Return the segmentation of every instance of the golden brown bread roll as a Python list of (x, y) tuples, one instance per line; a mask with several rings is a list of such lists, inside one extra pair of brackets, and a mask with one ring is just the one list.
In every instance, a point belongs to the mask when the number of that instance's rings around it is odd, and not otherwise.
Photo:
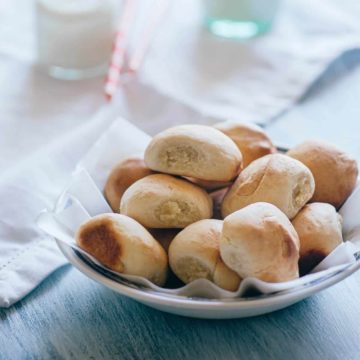
[(220, 248), (221, 256), (225, 264), (236, 272), (241, 278), (254, 277), (267, 282), (280, 282), (292, 280), (298, 277), (299, 241), (297, 233), (288, 218), (278, 208), (271, 204), (267, 203), (254, 203), (234, 213), (225, 218), (223, 226), (222, 235), (220, 239)]
[(221, 131), (232, 139), (238, 147), (242, 154), (243, 158), (243, 168), (247, 167), (252, 161), (269, 154), (276, 153), (276, 149), (271, 140), (263, 130), (258, 125), (231, 121), (225, 121), (214, 125), (214, 127)]
[(342, 220), (340, 216), (332, 205), (324, 203), (312, 203), (306, 205), (297, 215), (293, 220), (292, 223), (299, 236), (300, 244), (300, 258), (299, 262), (300, 274), (303, 275), (309, 272), (317, 265), (339, 245), (343, 242), (342, 233)]
[(356, 160), (344, 152), (338, 149), (334, 146), (325, 142), (319, 141), (306, 141), (290, 150), (287, 154), (305, 164), (312, 171), (315, 181), (315, 192), (311, 200), (313, 202), (325, 202), (333, 204), (338, 210), (352, 192), (356, 184), (358, 173), (358, 168)]
[(191, 177), (202, 180), (226, 182), (234, 178), (239, 172), (241, 168), (242, 157), (240, 151), (231, 139), (218, 130), (209, 126), (197, 125), (183, 125), (167, 129), (154, 137), (146, 149), (144, 158), (147, 166), (153, 170), (176, 175)]
[(114, 167), (111, 172), (106, 183), (104, 190), (105, 196), (109, 204), (114, 212), (119, 212), (120, 202), (122, 196), (126, 189), (136, 181), (140, 179), (154, 173), (145, 164), (143, 158), (136, 156), (124, 160)]
[(279, 154), (271, 154), (256, 160), (243, 170), (224, 198), (222, 205), (222, 214), (224, 218), (231, 213), (255, 202), (267, 202), (276, 206), (287, 215), (291, 220), (298, 212), (310, 199), (314, 192), (315, 185), (313, 176), (309, 169), (300, 162), (285, 155)]
[(129, 187), (123, 195), (120, 205), (120, 212), (135, 219), (147, 228), (183, 228), (192, 223), (205, 218), (211, 218), (212, 214), (212, 200), (205, 190), (185, 180), (164, 174), (154, 174), (139, 180)]
[(79, 246), (97, 259), (103, 264), (109, 268), (124, 274), (142, 276), (160, 286), (165, 283), (167, 274), (167, 255), (162, 247), (143, 226), (131, 218), (120, 214), (103, 214), (94, 217), (80, 226), (76, 234), (76, 241)]
[(169, 251), (169, 260), (170, 266), (174, 273), (186, 284), (200, 278), (208, 279), (224, 289), (231, 291), (236, 291), (239, 286), (241, 280), (239, 276), (225, 265), (220, 257), (219, 246), (219, 240), (221, 235), (222, 225), (222, 220), (207, 219), (196, 222), (190, 225), (184, 229), (175, 237), (170, 246)]

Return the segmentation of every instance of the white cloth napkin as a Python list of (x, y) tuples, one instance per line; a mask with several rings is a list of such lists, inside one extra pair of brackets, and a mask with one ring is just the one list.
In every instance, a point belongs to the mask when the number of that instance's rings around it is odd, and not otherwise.
[(350, 5), (350, 1), (324, 0), (284, 0), (273, 31), (252, 41), (245, 43), (223, 40), (207, 33), (203, 28), (203, 12), (201, 7), (202, 1), (184, 0), (174, 2), (169, 17), (163, 26), (147, 59), (141, 78), (145, 83), (209, 116), (221, 118), (241, 119), (265, 123), (283, 111), (300, 98), (311, 84), (327, 67), (331, 61), (346, 50), (360, 47), (360, 6)]
[(84, 125), (69, 136), (63, 137), (39, 153), (32, 156), (24, 165), (7, 172), (0, 180), (0, 307), (7, 307), (23, 297), (39, 284), (44, 278), (57, 268), (66, 263), (65, 259), (59, 252), (55, 244), (36, 227), (35, 220), (39, 212), (45, 208), (52, 208), (60, 192), (69, 180), (70, 175), (78, 161), (86, 152), (113, 117), (109, 115), (109, 108), (104, 108), (91, 121)]

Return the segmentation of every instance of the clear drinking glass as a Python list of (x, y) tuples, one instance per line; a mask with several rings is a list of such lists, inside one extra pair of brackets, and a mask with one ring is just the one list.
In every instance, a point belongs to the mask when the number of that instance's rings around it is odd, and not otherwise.
[(252, 38), (264, 33), (270, 30), (280, 4), (280, 0), (204, 0), (205, 6), (205, 21), (208, 28), (213, 34), (228, 38), (232, 38), (244, 40)]
[(71, 80), (96, 76), (105, 73), (110, 58), (114, 33), (114, 7), (113, 0), (36, 0), (36, 22), (38, 53), (38, 62), (51, 76), (62, 79)]

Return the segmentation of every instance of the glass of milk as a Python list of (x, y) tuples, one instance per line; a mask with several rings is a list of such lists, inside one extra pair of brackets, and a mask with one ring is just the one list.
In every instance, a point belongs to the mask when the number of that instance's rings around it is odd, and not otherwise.
[(267, 32), (271, 27), (280, 4), (280, 0), (203, 0), (205, 7), (205, 17), (206, 25), (211, 32), (222, 37), (246, 40)]
[(38, 62), (53, 77), (70, 80), (79, 79), (95, 76), (105, 73), (111, 56), (112, 43), (114, 35), (114, 5), (112, 0), (36, 0), (36, 16), (38, 56)]

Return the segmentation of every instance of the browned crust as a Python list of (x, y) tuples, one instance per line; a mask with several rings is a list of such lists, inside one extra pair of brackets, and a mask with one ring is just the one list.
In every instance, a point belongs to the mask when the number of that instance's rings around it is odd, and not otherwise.
[(120, 258), (122, 253), (121, 242), (119, 238), (119, 233), (115, 231), (111, 220), (107, 219), (102, 219), (102, 221), (93, 224), (89, 223), (80, 228), (77, 238), (78, 244), (79, 246), (97, 259), (106, 266), (117, 271), (121, 272), (124, 270)]

